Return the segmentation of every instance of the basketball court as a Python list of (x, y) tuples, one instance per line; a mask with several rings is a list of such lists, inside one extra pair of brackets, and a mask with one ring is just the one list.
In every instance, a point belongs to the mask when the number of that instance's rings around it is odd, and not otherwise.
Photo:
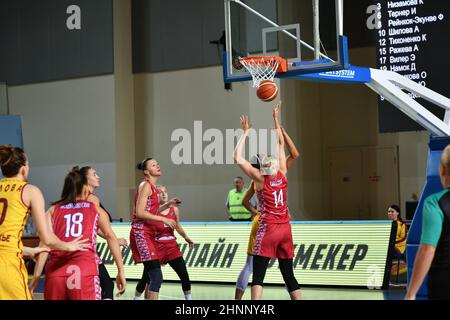
[[(307, 287), (302, 289), (302, 299), (307, 300), (402, 300), (406, 292), (404, 287), (396, 288), (394, 287), (388, 290), (347, 289), (339, 288), (319, 288)], [(198, 283), (193, 285), (193, 292), (195, 292), (195, 300), (231, 300), (234, 295), (235, 286), (223, 284), (200, 284)], [(179, 283), (168, 282), (163, 284), (160, 294), (160, 300), (184, 300)], [(286, 291), (283, 287), (277, 286), (269, 286), (265, 288), (264, 296), (264, 300), (285, 300)], [(132, 300), (134, 295), (134, 288), (137, 282), (129, 281), (127, 290), (120, 300)], [(43, 300), (43, 293), (39, 289), (35, 294), (35, 299), (39, 300)], [(244, 297), (244, 300), (250, 300), (250, 296), (248, 292)], [(146, 301), (144, 299), (139, 301)]]

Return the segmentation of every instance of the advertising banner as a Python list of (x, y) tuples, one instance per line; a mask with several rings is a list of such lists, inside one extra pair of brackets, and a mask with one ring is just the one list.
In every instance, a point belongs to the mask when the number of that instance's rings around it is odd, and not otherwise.
[[(386, 283), (387, 258), (392, 236), (392, 221), (329, 221), (327, 222), (292, 222), (292, 230), (295, 250), (294, 265), (296, 278), (301, 285), (350, 286), (359, 286), (374, 289), (383, 287)], [(178, 236), (177, 240), (181, 251), (186, 262), (191, 281), (234, 283), (246, 261), (248, 240), (251, 224), (246, 222), (240, 223), (221, 222), (203, 223), (187, 223), (181, 223), (186, 232), (195, 244), (193, 248), (189, 247), (182, 237)], [(125, 267), (125, 271), (127, 279), (140, 279), (142, 275), (143, 265), (134, 263), (130, 247), (122, 250)], [(98, 251), (112, 277), (115, 277), (117, 272), (105, 240), (98, 238)], [(265, 278), (265, 284), (284, 284), (276, 259), (271, 259)], [(129, 239), (130, 229), (130, 223), (114, 223), (113, 228), (118, 237)], [(176, 273), (166, 264), (162, 269), (165, 280), (179, 280)]]

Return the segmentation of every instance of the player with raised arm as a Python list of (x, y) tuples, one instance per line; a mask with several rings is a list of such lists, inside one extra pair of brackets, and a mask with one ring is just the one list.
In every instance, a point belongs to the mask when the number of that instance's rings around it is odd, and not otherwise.
[(287, 205), (287, 190), (288, 182), (286, 177), (287, 169), (286, 158), (284, 148), (284, 138), (279, 124), (278, 115), (281, 105), (281, 100), (274, 109), (274, 120), (278, 138), (278, 158), (271, 156), (266, 156), (261, 159), (261, 170), (256, 169), (246, 160), (242, 156), (245, 141), (251, 127), (246, 116), (241, 116), (240, 120), (243, 133), (234, 151), (233, 158), (244, 173), (251, 178), (255, 184), (261, 210), (260, 223), (253, 248), (253, 276), (251, 296), (253, 300), (261, 299), (263, 290), (263, 282), (270, 258), (278, 258), (279, 266), (291, 299), (295, 300), (300, 299), (300, 289), (293, 271), (293, 265), (294, 249), (289, 215)]
[(25, 152), (20, 148), (9, 145), (1, 145), (0, 150), (0, 167), (4, 178), (0, 180), (0, 296), (0, 300), (31, 300), (32, 296), (27, 286), (28, 274), (22, 255), (33, 253), (27, 248), (23, 249), (22, 238), (23, 230), (31, 212), (41, 242), (49, 248), (68, 251), (85, 250), (84, 245), (89, 239), (81, 240), (81, 235), (69, 242), (61, 241), (53, 232), (45, 216), (45, 202), (41, 192), (36, 186), (28, 184), (29, 164)]
[(152, 239), (152, 234), (150, 231), (150, 224), (146, 222), (150, 220), (162, 222), (172, 228), (176, 227), (176, 221), (158, 215), (158, 212), (163, 211), (171, 207), (175, 207), (179, 205), (180, 201), (174, 198), (160, 206), (159, 193), (155, 185), (161, 174), (160, 166), (156, 160), (152, 158), (147, 158), (137, 165), (137, 168), (142, 171), (144, 175), (144, 180), (139, 185), (135, 193), (135, 203), (133, 211), (133, 217), (130, 234), (130, 245), (135, 263), (144, 263), (144, 272), (148, 274), (149, 281), (148, 286), (150, 300), (157, 300), (159, 297), (159, 292), (163, 279), (158, 254)]
[[(259, 219), (261, 212), (251, 204), (250, 199), (254, 196), (256, 189), (254, 182), (252, 181), (248, 190), (242, 202), (243, 206), (252, 213), (252, 225), (248, 243), (246, 262), (241, 271), (236, 282), (235, 297), (236, 300), (241, 300), (244, 294), (248, 284), (248, 281), (253, 269), (253, 248), (258, 228), (259, 228)], [(294, 143), (287, 133), (284, 128), (281, 128), (289, 153), (286, 162), (287, 168), (290, 168), (295, 161), (300, 155)], [(260, 168), (260, 159), (265, 155), (258, 154), (253, 156), (250, 162), (252, 166), (259, 170)], [(277, 109), (277, 116), (278, 118), (279, 109)]]

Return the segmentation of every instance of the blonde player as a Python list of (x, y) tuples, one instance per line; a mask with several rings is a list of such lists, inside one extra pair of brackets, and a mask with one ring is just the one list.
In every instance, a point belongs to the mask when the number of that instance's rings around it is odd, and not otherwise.
[[(253, 221), (249, 238), (247, 252), (247, 257), (246, 262), (239, 275), (236, 283), (235, 296), (235, 300), (241, 300), (248, 285), (248, 281), (253, 269), (252, 267), (253, 261), (253, 250), (255, 239), (259, 226), (259, 220), (261, 213), (251, 204), (250, 199), (254, 196), (256, 189), (254, 182), (252, 181), (250, 186), (242, 202), (243, 205), (251, 212), (253, 217), (252, 220)], [(289, 155), (286, 160), (287, 168), (290, 168), (295, 161), (299, 156), (299, 152), (294, 143), (287, 133), (284, 128), (281, 128), (289, 153)], [(250, 162), (253, 167), (259, 170), (260, 168), (260, 159), (264, 156), (260, 154), (255, 155), (257, 156), (253, 156)], [(276, 110), (278, 116), (279, 109)]]

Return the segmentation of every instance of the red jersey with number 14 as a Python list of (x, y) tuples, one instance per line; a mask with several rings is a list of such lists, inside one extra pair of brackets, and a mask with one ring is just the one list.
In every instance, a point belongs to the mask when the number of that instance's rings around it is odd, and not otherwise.
[(279, 170), (276, 176), (264, 176), (264, 185), (263, 189), (257, 192), (258, 199), (261, 210), (260, 220), (264, 223), (286, 223), (290, 221), (287, 204), (287, 191), (288, 181), (284, 174)]
[(65, 242), (69, 242), (74, 240), (81, 235), (83, 239), (88, 239), (87, 246), (87, 251), (78, 251), (72, 252), (53, 250), (50, 253), (50, 258), (46, 267), (46, 277), (59, 276), (69, 276), (75, 272), (74, 267), (79, 271), (81, 276), (87, 276), (98, 275), (98, 268), (96, 258), (96, 239), (99, 215), (94, 204), (85, 200), (63, 205), (55, 205), (52, 220), (54, 232), (58, 238)]

